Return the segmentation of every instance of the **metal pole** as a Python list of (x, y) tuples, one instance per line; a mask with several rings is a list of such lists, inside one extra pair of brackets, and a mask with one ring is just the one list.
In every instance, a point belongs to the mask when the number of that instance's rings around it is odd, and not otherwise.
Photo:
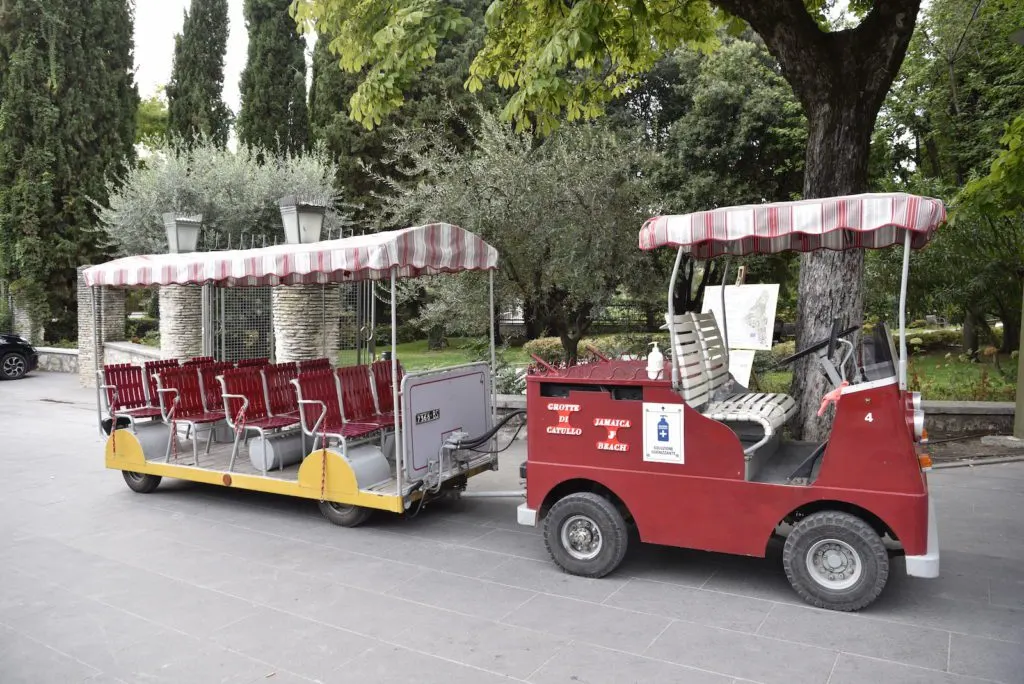
[(668, 294), (667, 309), (668, 313), (667, 318), (671, 349), (671, 377), (673, 389), (678, 389), (679, 385), (680, 377), (679, 361), (677, 357), (677, 352), (676, 337), (674, 325), (675, 310), (674, 309), (674, 290), (679, 270), (683, 255), (683, 248), (679, 247), (672, 272)]
[(724, 346), (727, 356), (729, 347), (728, 340), (728, 328), (726, 312), (726, 305), (725, 290), (728, 272), (728, 268), (729, 264), (728, 257), (725, 257), (723, 263), (723, 275), (720, 295), (722, 316), (722, 329), (724, 341)]
[(326, 285), (321, 282), (321, 328), (322, 350), (322, 357), (327, 357), (327, 339), (326, 316)]
[(373, 361), (376, 357), (375, 341), (376, 311), (376, 281), (369, 281), (367, 290), (368, 292), (368, 301), (370, 321), (369, 326), (369, 333), (367, 343), (367, 352), (369, 361)]
[(217, 294), (220, 306), (220, 315), (221, 361), (227, 360), (226, 343), (226, 311), (225, 292), (218, 285)]
[[(1024, 311), (1022, 311), (1022, 316), (1020, 328), (1020, 342), (1018, 356), (1018, 377), (1016, 395), (1015, 422), (1014, 423), (1014, 436), (1020, 439), (1024, 439)], [(1024, 308), (1024, 300), (1022, 300), (1022, 308)]]
[[(99, 304), (97, 296), (99, 287), (94, 285), (90, 289), (92, 310), (93, 326), (93, 376), (96, 382), (96, 401), (98, 422), (97, 427), (101, 435), (103, 435), (102, 424), (102, 413), (100, 369), (99, 364), (99, 337), (101, 334), (99, 308)], [(117, 425), (112, 423), (111, 432)]]
[(496, 360), (495, 323), (494, 273), (494, 270), (489, 270), (489, 319), (490, 343), (491, 385), (491, 425), (494, 425), (496, 414), (496, 369), (497, 371)]
[(393, 407), (395, 414), (395, 430), (394, 434), (395, 442), (397, 494), (404, 498), (403, 477), (404, 463), (403, 465), (402, 422), (406, 416), (406, 412), (402, 408), (399, 402), (399, 397), (397, 348), (396, 267), (392, 267), (390, 276), (391, 292), (391, 360)]
[(901, 390), (907, 390), (907, 367), (908, 363), (907, 356), (906, 333), (906, 304), (912, 234), (911, 230), (905, 230), (905, 236), (900, 294), (898, 319), (899, 318), (900, 357), (899, 362), (899, 386)]

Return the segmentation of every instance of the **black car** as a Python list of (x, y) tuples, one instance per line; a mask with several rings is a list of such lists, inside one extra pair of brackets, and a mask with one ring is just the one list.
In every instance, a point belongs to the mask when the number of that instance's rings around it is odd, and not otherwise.
[(20, 378), (37, 367), (38, 359), (36, 351), (28, 341), (16, 335), (0, 333), (0, 380)]

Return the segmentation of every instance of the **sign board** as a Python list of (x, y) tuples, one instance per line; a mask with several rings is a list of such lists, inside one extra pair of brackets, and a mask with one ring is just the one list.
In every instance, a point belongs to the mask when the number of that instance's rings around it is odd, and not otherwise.
[(755, 352), (754, 350), (738, 349), (729, 350), (729, 371), (735, 380), (744, 387), (749, 388)]
[(643, 407), (643, 461), (684, 464), (684, 437), (683, 433), (684, 417), (684, 404), (661, 404), (644, 402)]
[[(754, 285), (725, 286), (725, 301), (728, 343), (728, 349), (771, 350), (772, 342), (779, 292), (779, 284), (752, 284)], [(723, 325), (721, 286), (709, 286), (704, 289), (703, 312), (712, 312), (724, 335), (727, 330)]]

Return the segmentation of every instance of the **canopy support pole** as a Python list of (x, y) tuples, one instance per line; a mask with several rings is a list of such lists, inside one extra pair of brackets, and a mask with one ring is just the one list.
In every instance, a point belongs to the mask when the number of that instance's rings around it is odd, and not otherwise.
[[(99, 433), (103, 436), (102, 415), (101, 386), (103, 382), (99, 362), (100, 346), (99, 341), (101, 333), (98, 296), (101, 289), (95, 285), (90, 288), (92, 312), (93, 362), (93, 374), (96, 380), (96, 403), (98, 422), (97, 426)], [(113, 420), (111, 428), (111, 433), (116, 427), (116, 420)]]
[(496, 362), (496, 331), (494, 285), (494, 271), (489, 269), (489, 318), (490, 340), (491, 387), (491, 426), (494, 425), (496, 417), (496, 373), (497, 369)]
[[(402, 432), (402, 422), (405, 418), (405, 411), (401, 410), (399, 399), (397, 347), (397, 316), (396, 267), (392, 267), (390, 277), (391, 305), (391, 360), (393, 407), (395, 418), (395, 429), (394, 433), (396, 462), (396, 474), (397, 494), (404, 499), (403, 473), (404, 467)], [(368, 284), (373, 287), (372, 280)]]
[(729, 345), (728, 328), (726, 310), (726, 304), (725, 289), (727, 280), (729, 263), (728, 257), (723, 257), (723, 268), (722, 283), (720, 293), (720, 298), (722, 317), (721, 323), (725, 350), (728, 356)]
[(673, 389), (678, 390), (680, 379), (680, 374), (679, 361), (677, 357), (677, 343), (674, 325), (675, 312), (674, 307), (674, 291), (683, 255), (683, 249), (681, 246), (677, 252), (668, 290), (667, 307), (668, 314), (666, 323), (669, 331), (671, 350), (671, 379)]
[(899, 381), (900, 390), (907, 390), (907, 373), (908, 359), (906, 339), (906, 305), (909, 271), (909, 265), (911, 249), (912, 231), (905, 229), (905, 235), (899, 305), (899, 334), (900, 338)]

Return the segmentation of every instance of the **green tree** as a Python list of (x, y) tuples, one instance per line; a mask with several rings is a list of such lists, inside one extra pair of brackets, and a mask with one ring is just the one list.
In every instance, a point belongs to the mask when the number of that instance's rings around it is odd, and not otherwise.
[[(601, 115), (607, 102), (627, 92), (636, 75), (650, 70), (663, 55), (686, 43), (713, 47), (716, 26), (724, 17), (715, 8), (743, 20), (762, 37), (800, 101), (808, 121), (803, 197), (816, 197), (854, 193), (867, 190), (870, 140), (877, 113), (901, 64), (916, 21), (920, 0), (852, 1), (849, 6), (864, 17), (852, 28), (828, 31), (825, 13), (832, 3), (815, 0), (720, 0), (685, 3), (639, 0), (608, 4), (592, 0), (553, 3), (542, 0), (504, 0), (492, 4), (487, 13), (487, 36), (469, 71), (468, 88), (479, 89), (488, 78), (513, 91), (503, 113), (521, 126), (535, 126), (543, 132), (551, 130), (561, 115), (571, 119)], [(365, 71), (365, 77), (351, 100), (352, 115), (359, 120), (374, 123), (402, 104), (402, 93), (422, 68), (433, 61), (440, 39), (466, 29), (466, 18), (442, 0), (296, 0), (296, 15), (307, 27), (326, 30), (337, 37), (332, 45), (346, 71)], [(826, 337), (835, 317), (858, 322), (862, 315), (863, 251), (804, 254), (801, 267), (797, 335), (803, 343)], [(799, 381), (792, 387), (802, 415), (794, 427), (798, 436), (815, 439), (826, 435), (827, 425), (815, 415), (826, 385), (806, 359), (796, 364)]]
[(15, 0), (5, 3), (0, 18), (0, 228), (0, 279), (8, 281), (18, 305), (28, 311), (38, 331), (45, 324), (48, 338), (74, 337), (76, 323), (75, 286), (77, 265), (104, 258), (104, 235), (94, 229), (97, 206), (107, 200), (107, 182), (124, 174), (133, 159), (138, 97), (132, 73), (132, 13), (127, 0), (96, 0), (87, 13), (73, 0), (53, 0), (42, 10), (34, 0)]
[(136, 124), (135, 143), (145, 142), (150, 144), (166, 139), (168, 132), (168, 122), (169, 116), (167, 102), (158, 93), (139, 102), (136, 118)]
[(249, 37), (247, 62), (241, 76), (241, 107), (237, 121), (239, 141), (243, 144), (260, 146), (269, 150), (289, 153), (299, 151), (307, 147), (309, 139), (309, 128), (306, 85), (305, 43), (289, 13), (292, 0), (245, 0), (244, 13)]
[(221, 146), (227, 143), (232, 115), (222, 99), (225, 54), (228, 32), (228, 0), (191, 0), (190, 8), (185, 13), (182, 32), (176, 35), (171, 81), (167, 86), (169, 117), (169, 129), (172, 134), (190, 143), (203, 136), (208, 137)]
[[(398, 133), (395, 153), (410, 160), (408, 168), (417, 181), (386, 203), (383, 223), (409, 225), (446, 219), (478, 234), (500, 251), (499, 293), (506, 304), (521, 303), (528, 324), (560, 337), (568, 359), (575, 360), (579, 340), (589, 331), (593, 313), (607, 303), (626, 279), (645, 267), (644, 255), (635, 249), (635, 227), (651, 199), (647, 182), (638, 172), (645, 155), (642, 145), (594, 125), (569, 125), (540, 144), (484, 112), (471, 149), (459, 150), (447, 145), (438, 130), (417, 130)], [(445, 310), (453, 314), (484, 300), (477, 279), (465, 278), (456, 286), (438, 288), (434, 295), (443, 298)], [(440, 305), (436, 299), (427, 307)]]

